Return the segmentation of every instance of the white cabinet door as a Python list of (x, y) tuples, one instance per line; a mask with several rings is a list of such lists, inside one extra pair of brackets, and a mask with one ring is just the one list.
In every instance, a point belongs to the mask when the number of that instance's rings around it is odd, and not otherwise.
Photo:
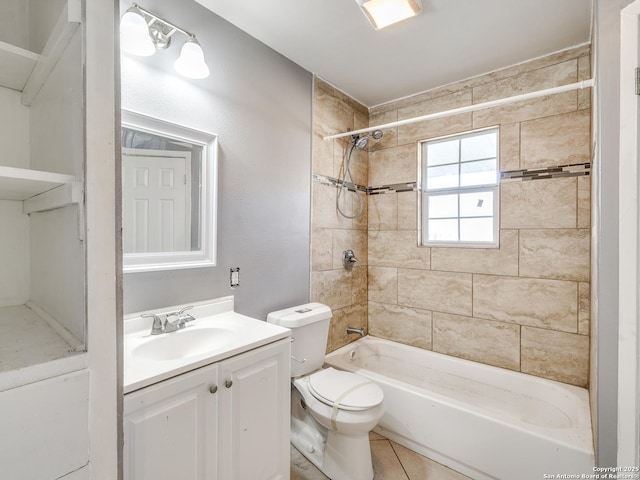
[(286, 339), (224, 361), (219, 364), (219, 374), (221, 394), (219, 408), (220, 454), (219, 475), (219, 480), (265, 480), (288, 479), (290, 470), (289, 447), (290, 380), (289, 376), (290, 364), (290, 341)]
[(15, 480), (34, 480), (58, 478), (81, 467), (89, 462), (88, 441), (89, 370), (75, 372), (0, 392), (0, 478)]
[(218, 447), (217, 442), (217, 414), (220, 391), (215, 389), (218, 385), (218, 366), (214, 364), (126, 395), (124, 401), (124, 480), (217, 480)]

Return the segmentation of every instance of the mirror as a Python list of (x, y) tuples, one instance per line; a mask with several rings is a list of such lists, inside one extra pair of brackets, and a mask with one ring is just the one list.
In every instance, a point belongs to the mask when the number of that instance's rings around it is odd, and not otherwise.
[(137, 272), (215, 266), (217, 159), (217, 135), (196, 130), (131, 111), (123, 111), (121, 136), (122, 148), (122, 213), (123, 235), (123, 272)]

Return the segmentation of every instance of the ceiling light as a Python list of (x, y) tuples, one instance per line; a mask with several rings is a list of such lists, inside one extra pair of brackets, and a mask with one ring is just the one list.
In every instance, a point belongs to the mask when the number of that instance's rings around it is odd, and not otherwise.
[(183, 45), (179, 58), (175, 61), (174, 68), (183, 76), (194, 79), (203, 79), (208, 77), (210, 72), (204, 60), (204, 54), (202, 49), (198, 42), (193, 37)]
[(171, 37), (178, 31), (189, 38), (183, 46), (179, 58), (175, 61), (174, 66), (178, 73), (193, 79), (203, 79), (209, 77), (209, 70), (204, 60), (204, 53), (195, 36), (134, 3), (125, 13), (121, 20), (121, 46), (124, 51), (141, 56), (152, 56), (156, 51), (168, 48), (171, 44)]
[(355, 0), (359, 5), (375, 29), (380, 29), (400, 21), (417, 15), (422, 10), (421, 0)]
[(152, 40), (149, 34), (149, 30), (146, 21), (139, 10), (135, 7), (131, 7), (126, 11), (121, 20), (121, 43), (123, 50), (129, 53), (140, 56), (150, 56), (154, 54), (156, 49)]

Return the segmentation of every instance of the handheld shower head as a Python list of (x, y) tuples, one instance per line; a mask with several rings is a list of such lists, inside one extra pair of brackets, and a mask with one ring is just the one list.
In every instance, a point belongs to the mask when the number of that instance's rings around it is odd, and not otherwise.
[(358, 135), (353, 135), (353, 144), (357, 149), (362, 150), (366, 148), (368, 144), (370, 136), (377, 140), (381, 138), (383, 134), (382, 130), (376, 130), (370, 134), (361, 137)]

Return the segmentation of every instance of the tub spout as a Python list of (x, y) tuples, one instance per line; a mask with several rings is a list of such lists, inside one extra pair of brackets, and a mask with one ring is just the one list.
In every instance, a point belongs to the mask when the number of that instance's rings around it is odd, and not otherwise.
[(349, 334), (358, 334), (362, 337), (366, 336), (366, 332), (365, 332), (364, 328), (359, 329), (351, 327), (347, 327), (346, 329), (346, 333)]

